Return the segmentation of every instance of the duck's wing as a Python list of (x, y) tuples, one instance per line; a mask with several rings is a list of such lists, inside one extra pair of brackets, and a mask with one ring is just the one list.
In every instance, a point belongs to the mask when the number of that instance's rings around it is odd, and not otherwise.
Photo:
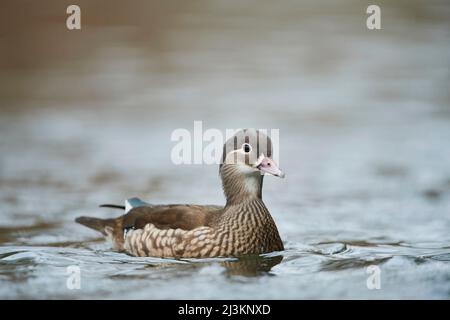
[(119, 205), (107, 204), (100, 205), (100, 207), (114, 208), (124, 210), (125, 214), (115, 219), (102, 219), (91, 217), (78, 217), (75, 221), (95, 230), (99, 231), (105, 235), (113, 233), (117, 235), (122, 234), (125, 229), (139, 229), (143, 228), (148, 224), (152, 224), (156, 227), (162, 229), (177, 229), (190, 230), (202, 226), (209, 226), (219, 217), (223, 210), (223, 207), (211, 205), (153, 205), (145, 202), (137, 198), (131, 198), (126, 200), (124, 206)]
[(203, 226), (209, 226), (214, 223), (223, 211), (223, 207), (211, 205), (155, 205), (151, 206), (141, 206), (132, 208), (129, 212), (122, 217), (122, 229), (142, 229), (148, 224), (152, 224), (159, 229), (174, 229), (191, 230)]

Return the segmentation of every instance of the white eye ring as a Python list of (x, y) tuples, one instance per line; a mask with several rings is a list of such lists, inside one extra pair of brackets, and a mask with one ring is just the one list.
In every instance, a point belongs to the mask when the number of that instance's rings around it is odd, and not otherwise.
[(252, 148), (250, 144), (246, 143), (245, 142), (242, 146), (242, 151), (243, 149), (244, 153), (250, 153), (252, 150)]

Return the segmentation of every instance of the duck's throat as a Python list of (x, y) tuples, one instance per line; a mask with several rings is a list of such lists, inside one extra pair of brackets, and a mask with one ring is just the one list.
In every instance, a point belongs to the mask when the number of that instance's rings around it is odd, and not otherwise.
[(262, 198), (262, 192), (263, 176), (258, 172), (242, 172), (237, 165), (226, 165), (221, 166), (220, 173), (224, 191), (227, 202), (227, 205), (237, 204), (238, 203), (247, 201), (252, 198)]

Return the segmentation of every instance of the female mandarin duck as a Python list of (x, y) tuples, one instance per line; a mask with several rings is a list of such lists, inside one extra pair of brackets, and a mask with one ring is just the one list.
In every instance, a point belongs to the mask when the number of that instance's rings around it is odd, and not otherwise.
[(224, 144), (222, 161), (219, 171), (226, 199), (226, 206), (194, 205), (151, 205), (134, 198), (126, 200), (126, 206), (102, 205), (104, 207), (124, 208), (125, 214), (115, 219), (101, 219), (86, 217), (77, 217), (76, 222), (99, 231), (112, 238), (114, 249), (136, 256), (172, 257), (179, 258), (199, 258), (224, 256), (238, 256), (248, 254), (258, 254), (283, 250), (283, 245), (276, 226), (262, 199), (262, 191), (263, 177), (265, 173), (280, 177), (285, 176), (272, 159), (272, 142), (266, 135), (254, 129), (246, 129), (238, 132)]

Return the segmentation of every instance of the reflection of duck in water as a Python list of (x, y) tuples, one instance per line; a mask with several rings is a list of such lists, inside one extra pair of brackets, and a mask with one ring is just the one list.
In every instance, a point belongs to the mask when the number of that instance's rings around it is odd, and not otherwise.
[(283, 260), (283, 256), (279, 255), (272, 256), (248, 255), (249, 256), (244, 256), (235, 261), (225, 261), (220, 264), (227, 269), (225, 273), (228, 275), (255, 276), (269, 272), (275, 265), (279, 264)]
[(103, 206), (123, 208), (126, 214), (115, 219), (100, 219), (80, 216), (76, 221), (111, 237), (113, 241), (114, 249), (138, 256), (175, 257), (195, 257), (239, 256), (246, 254), (260, 254), (284, 249), (276, 226), (268, 210), (262, 200), (262, 192), (263, 174), (266, 173), (281, 177), (285, 176), (272, 159), (272, 142), (267, 136), (254, 129), (246, 129), (238, 132), (225, 143), (222, 163), (219, 170), (227, 202), (225, 207), (194, 205), (152, 205), (144, 203), (136, 198), (128, 200), (125, 207), (109, 205)]

